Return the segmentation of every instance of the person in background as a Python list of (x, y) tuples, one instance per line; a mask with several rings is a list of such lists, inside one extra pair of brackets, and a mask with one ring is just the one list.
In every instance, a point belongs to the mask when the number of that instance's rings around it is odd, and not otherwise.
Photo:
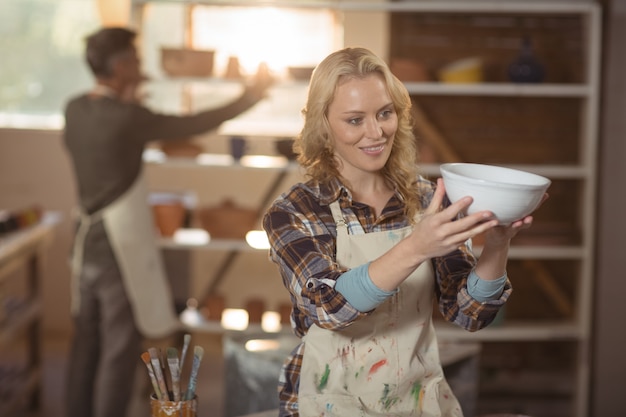
[[(461, 215), (473, 200), (468, 196), (450, 205), (441, 178), (435, 184), (419, 175), (416, 158), (416, 141), (413, 134), (410, 96), (402, 83), (392, 74), (383, 60), (364, 48), (348, 48), (332, 53), (317, 66), (311, 78), (304, 114), (304, 126), (294, 145), (300, 163), (306, 170), (307, 182), (296, 184), (275, 200), (264, 216), (263, 225), (269, 237), (271, 260), (276, 263), (292, 301), (291, 320), (294, 332), (302, 341), (285, 361), (279, 380), (280, 416), (462, 416), (462, 410), (444, 377), (432, 320), (432, 302), (436, 298), (441, 312), (447, 320), (473, 332), (490, 324), (513, 290), (505, 272), (510, 239), (533, 223), (532, 217), (523, 218), (506, 227), (500, 226), (490, 211)], [(470, 238), (485, 232), (485, 246), (478, 261), (471, 252)]]
[(126, 415), (134, 383), (133, 373), (141, 359), (143, 337), (160, 338), (172, 335), (180, 328), (160, 253), (157, 247), (152, 214), (148, 202), (148, 194), (142, 173), (142, 153), (150, 141), (184, 138), (216, 128), (223, 122), (245, 111), (262, 99), (272, 81), (262, 67), (240, 96), (225, 106), (187, 116), (164, 115), (152, 111), (138, 101), (138, 88), (143, 80), (135, 44), (136, 33), (128, 28), (102, 28), (86, 38), (86, 61), (95, 78), (95, 85), (90, 91), (70, 99), (65, 108), (64, 140), (72, 162), (78, 190), (80, 213), (72, 257), (72, 312), (75, 326), (69, 362), (66, 404), (67, 417), (122, 417)]

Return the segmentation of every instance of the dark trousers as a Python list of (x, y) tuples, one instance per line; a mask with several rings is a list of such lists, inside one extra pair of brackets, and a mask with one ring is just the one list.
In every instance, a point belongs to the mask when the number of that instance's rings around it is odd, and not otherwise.
[(108, 242), (91, 246), (92, 252), (85, 251), (82, 275), (80, 281), (80, 308), (74, 318), (75, 330), (68, 364), (66, 403), (67, 417), (125, 417), (129, 405), (135, 382), (135, 373), (141, 360), (142, 346), (142, 337), (136, 327), (131, 306), (127, 297), (120, 272)]

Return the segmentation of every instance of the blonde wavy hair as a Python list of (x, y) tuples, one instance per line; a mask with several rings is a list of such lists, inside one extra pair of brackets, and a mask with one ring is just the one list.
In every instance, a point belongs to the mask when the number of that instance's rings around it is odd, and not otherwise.
[(294, 150), (298, 154), (298, 161), (306, 170), (307, 176), (324, 183), (335, 177), (340, 177), (338, 163), (335, 157), (331, 131), (327, 116), (329, 106), (333, 100), (338, 84), (347, 78), (362, 78), (372, 74), (378, 74), (382, 76), (392, 100), (398, 119), (398, 125), (389, 159), (381, 171), (390, 186), (398, 191), (405, 202), (405, 213), (411, 220), (421, 208), (417, 185), (418, 170), (416, 141), (413, 132), (413, 120), (411, 112), (412, 103), (409, 94), (402, 82), (393, 75), (385, 62), (366, 48), (346, 48), (328, 55), (315, 69), (311, 77), (306, 105), (302, 112), (304, 119), (304, 126), (294, 144)]

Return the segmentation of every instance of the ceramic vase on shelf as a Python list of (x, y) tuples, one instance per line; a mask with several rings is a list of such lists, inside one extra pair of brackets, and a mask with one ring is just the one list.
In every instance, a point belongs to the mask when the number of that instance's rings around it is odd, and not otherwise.
[(517, 83), (541, 83), (544, 79), (545, 73), (543, 65), (538, 61), (534, 54), (531, 41), (529, 37), (523, 37), (518, 57), (508, 66), (508, 76), (510, 81)]
[(178, 201), (173, 201), (165, 203), (155, 204), (152, 207), (156, 226), (161, 236), (166, 237), (172, 237), (179, 228), (183, 227), (186, 213), (186, 209), (182, 202)]

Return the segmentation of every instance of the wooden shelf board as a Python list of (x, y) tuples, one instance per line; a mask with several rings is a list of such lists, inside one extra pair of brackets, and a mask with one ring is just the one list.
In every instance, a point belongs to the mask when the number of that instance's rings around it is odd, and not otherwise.
[[(509, 254), (509, 259), (580, 259), (585, 256), (585, 251), (583, 247), (579, 246), (542, 245), (538, 246), (524, 245), (518, 245), (512, 244)], [(255, 249), (248, 245), (245, 240), (231, 239), (212, 239), (208, 243), (200, 244), (186, 244), (176, 243), (172, 238), (160, 238), (158, 243), (161, 248), (170, 249), (183, 249), (225, 251), (235, 250), (236, 251), (265, 253), (268, 249)], [(481, 247), (477, 246), (473, 249), (478, 256), (481, 251)]]
[(464, 95), (487, 96), (538, 97), (570, 97), (575, 98), (586, 97), (590, 95), (592, 90), (589, 86), (576, 84), (525, 84), (503, 83), (469, 83), (465, 84), (459, 83), (423, 82), (405, 82), (407, 89), (411, 95)]
[(512, 322), (499, 325), (493, 325), (476, 332), (469, 332), (446, 322), (436, 321), (435, 326), (439, 341), (472, 341), (489, 342), (512, 341), (546, 341), (569, 340), (575, 341), (581, 339), (581, 331), (575, 323), (567, 322), (550, 322), (542, 323), (520, 322)]
[(523, 3), (515, 2), (491, 1), (424, 1), (376, 2), (341, 0), (342, 1), (323, 0), (204, 0), (134, 0), (133, 3), (138, 6), (152, 3), (175, 4), (187, 4), (213, 6), (235, 6), (258, 7), (268, 6), (282, 8), (330, 9), (339, 11), (402, 12), (443, 12), (457, 13), (461, 12), (494, 13), (513, 12), (530, 14), (535, 13), (552, 14), (567, 13), (571, 14), (588, 12), (594, 8), (594, 4), (590, 1), (580, 0), (572, 2), (529, 0)]
[[(198, 169), (217, 168), (238, 169), (264, 169), (295, 172), (301, 169), (298, 163), (294, 161), (289, 161), (283, 157), (260, 155), (258, 156), (271, 158), (276, 163), (262, 166), (245, 165), (233, 162), (231, 156), (224, 154), (201, 154), (198, 158), (186, 157), (166, 157), (160, 150), (150, 149), (144, 155), (144, 162), (157, 165), (166, 168), (181, 168)], [(586, 179), (590, 174), (590, 169), (583, 165), (559, 165), (501, 164), (507, 167), (535, 173), (553, 179)], [(419, 165), (423, 175), (433, 177), (440, 176), (440, 163), (427, 163)]]
[[(470, 332), (443, 321), (435, 321), (435, 327), (438, 338), (442, 344), (458, 342), (490, 342), (513, 341), (578, 341), (581, 337), (581, 331), (575, 323), (569, 322), (548, 322), (542, 323), (520, 322), (512, 322), (500, 325), (494, 325), (476, 332)], [(218, 321), (199, 320), (195, 323), (185, 323), (186, 330), (204, 333), (223, 334), (266, 334), (287, 335), (292, 334), (290, 327), (284, 325), (279, 332), (272, 333), (264, 332), (260, 325), (249, 325), (245, 330), (228, 330), (223, 328)]]
[(200, 249), (204, 250), (227, 251), (256, 252), (267, 252), (263, 250), (255, 249), (248, 245), (246, 241), (242, 239), (211, 239), (208, 243), (200, 244), (186, 244), (176, 243), (172, 238), (160, 238), (158, 243), (161, 248), (174, 249)]

